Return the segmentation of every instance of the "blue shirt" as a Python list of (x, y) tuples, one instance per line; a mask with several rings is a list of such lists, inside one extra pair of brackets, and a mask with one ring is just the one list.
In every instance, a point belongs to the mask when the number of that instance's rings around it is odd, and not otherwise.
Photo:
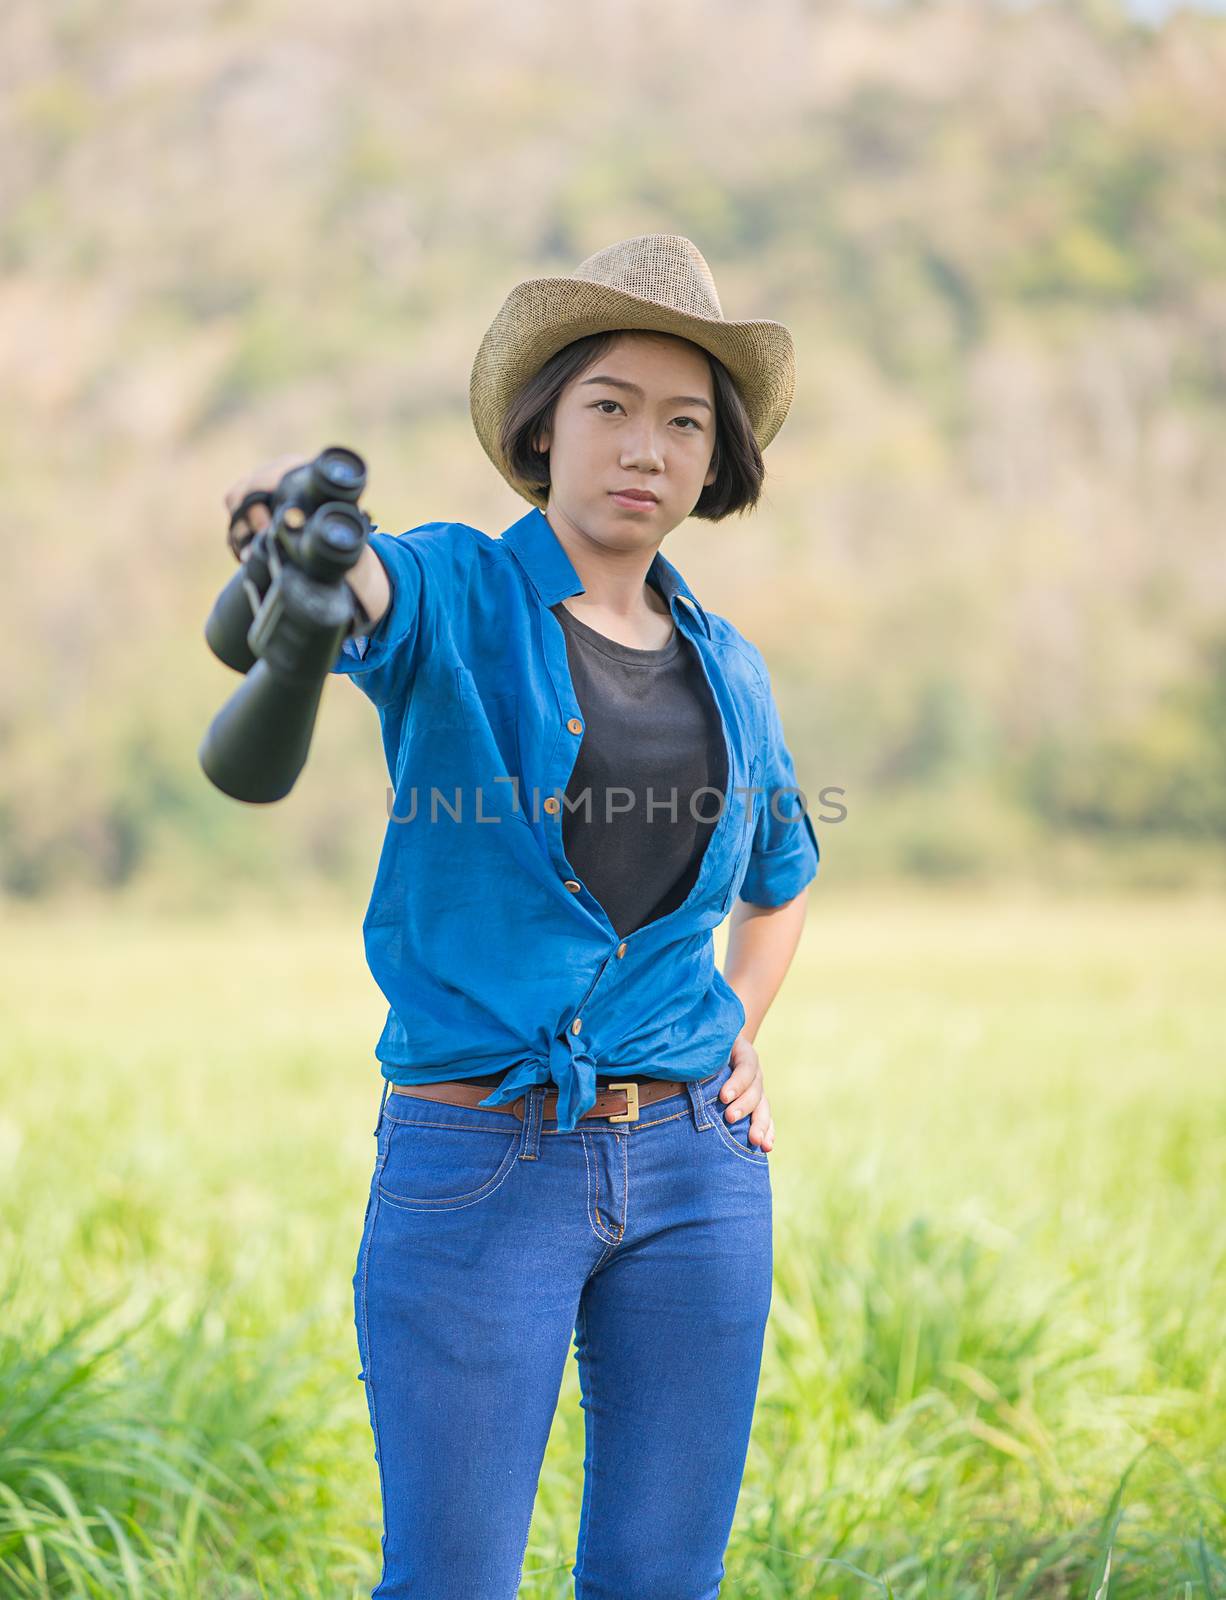
[(721, 715), (728, 756), (728, 784), (693, 887), (683, 904), (619, 939), (601, 905), (575, 876), (563, 850), (562, 807), (583, 731), (562, 628), (548, 608), (584, 587), (543, 511), (534, 508), (496, 539), (460, 522), (429, 522), (396, 537), (375, 530), (369, 541), (388, 571), (392, 604), (367, 639), (347, 640), (332, 671), (352, 677), (378, 709), (391, 787), (387, 828), (363, 928), (367, 963), (390, 1008), (376, 1051), (385, 1078), (405, 1085), (506, 1071), (482, 1105), (507, 1104), (538, 1083), (557, 1085), (557, 1126), (569, 1131), (595, 1102), (596, 1074), (647, 1074), (679, 1080), (702, 1079), (723, 1065), (746, 1018), (743, 1006), (714, 963), (713, 931), (740, 898), (769, 908), (795, 897), (817, 875), (818, 841), (799, 790), (762, 653), (727, 620), (703, 609), (675, 567), (657, 550), (646, 576), (668, 603), (674, 622), (697, 649)]

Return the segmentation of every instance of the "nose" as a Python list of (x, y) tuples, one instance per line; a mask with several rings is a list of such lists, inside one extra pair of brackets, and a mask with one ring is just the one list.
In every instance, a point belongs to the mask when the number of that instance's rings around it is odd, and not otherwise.
[(664, 466), (662, 451), (659, 445), (656, 426), (651, 420), (642, 420), (629, 436), (624, 438), (620, 459), (621, 468), (628, 471), (639, 470), (657, 472), (662, 471)]

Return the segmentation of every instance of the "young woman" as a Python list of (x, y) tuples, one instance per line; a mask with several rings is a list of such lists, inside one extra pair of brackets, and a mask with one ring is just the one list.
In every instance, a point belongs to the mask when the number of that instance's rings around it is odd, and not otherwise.
[[(376, 1051), (384, 1077), (375, 1162), (354, 1279), (357, 1336), (383, 1500), (383, 1572), (376, 1600), (510, 1600), (517, 1593), (543, 1456), (573, 1334), (587, 1435), (575, 1578), (578, 1600), (704, 1600), (717, 1595), (745, 1462), (772, 1283), (771, 1117), (753, 1039), (792, 961), (819, 855), (760, 651), (723, 618), (704, 609), (659, 546), (688, 515), (715, 520), (753, 507), (763, 480), (762, 450), (783, 422), (793, 391), (792, 339), (778, 322), (726, 322), (706, 262), (688, 239), (658, 234), (622, 242), (594, 255), (571, 276), (530, 279), (512, 289), (480, 346), (471, 374), (471, 415), (487, 455), (532, 509), (495, 540), (461, 522), (429, 522), (396, 538), (376, 532), (350, 580), (371, 621), (365, 638), (347, 641), (334, 670), (352, 676), (378, 708), (391, 783), (388, 827), (364, 930), (368, 961), (390, 1007)], [(725, 973), (714, 967), (712, 929), (732, 913)], [(291, 457), (262, 470), (274, 484)], [(255, 478), (226, 495), (233, 510)]]

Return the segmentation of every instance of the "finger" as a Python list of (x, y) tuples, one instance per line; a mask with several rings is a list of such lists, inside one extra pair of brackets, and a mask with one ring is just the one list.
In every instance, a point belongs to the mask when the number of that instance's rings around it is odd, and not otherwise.
[(227, 512), (232, 516), (238, 506), (246, 495), (253, 489), (260, 486), (255, 478), (244, 478), (231, 485), (224, 494), (223, 501)]
[(738, 1075), (743, 1076), (747, 1068), (751, 1069), (757, 1058), (757, 1053), (751, 1042), (739, 1035), (731, 1047), (727, 1061), (732, 1069), (729, 1081), (734, 1080)]
[[(256, 536), (270, 525), (272, 518), (267, 508), (258, 502), (248, 505), (238, 516), (231, 510), (231, 522), (227, 531), (227, 541), (233, 555), (242, 562), (246, 559), (246, 548)], [(234, 504), (239, 506), (248, 491), (243, 488)], [(231, 498), (227, 495), (227, 504)]]
[(227, 534), (227, 541), (232, 552), (238, 559), (245, 559), (246, 553), (246, 547), (250, 542), (252, 535), (245, 518), (240, 518), (229, 527)]
[(720, 1095), (726, 1101), (744, 1090), (760, 1074), (760, 1062), (756, 1051), (751, 1045), (734, 1056), (734, 1067), (725, 1083), (721, 1088)]
[(745, 1091), (754, 1080), (756, 1074), (753, 1069), (743, 1066), (732, 1072), (720, 1090), (720, 1097), (725, 1103), (729, 1103)]
[(756, 1108), (751, 1118), (749, 1136), (751, 1141), (766, 1147), (773, 1137), (773, 1122), (767, 1101), (764, 1096)]
[(727, 1121), (734, 1123), (754, 1111), (763, 1098), (762, 1090), (760, 1084), (751, 1084), (745, 1091), (725, 1107), (725, 1116)]
[(287, 452), (264, 463), (248, 476), (231, 485), (222, 497), (227, 511), (232, 515), (235, 509), (249, 492), (258, 489), (273, 493), (287, 472), (307, 464), (314, 458), (295, 452)]

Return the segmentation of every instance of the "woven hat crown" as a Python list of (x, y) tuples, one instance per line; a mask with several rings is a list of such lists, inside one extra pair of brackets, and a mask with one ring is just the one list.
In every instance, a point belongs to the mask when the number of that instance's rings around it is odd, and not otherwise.
[(696, 246), (684, 236), (651, 235), (616, 243), (588, 257), (572, 275), (665, 305), (686, 315), (722, 320), (723, 313), (711, 270)]

